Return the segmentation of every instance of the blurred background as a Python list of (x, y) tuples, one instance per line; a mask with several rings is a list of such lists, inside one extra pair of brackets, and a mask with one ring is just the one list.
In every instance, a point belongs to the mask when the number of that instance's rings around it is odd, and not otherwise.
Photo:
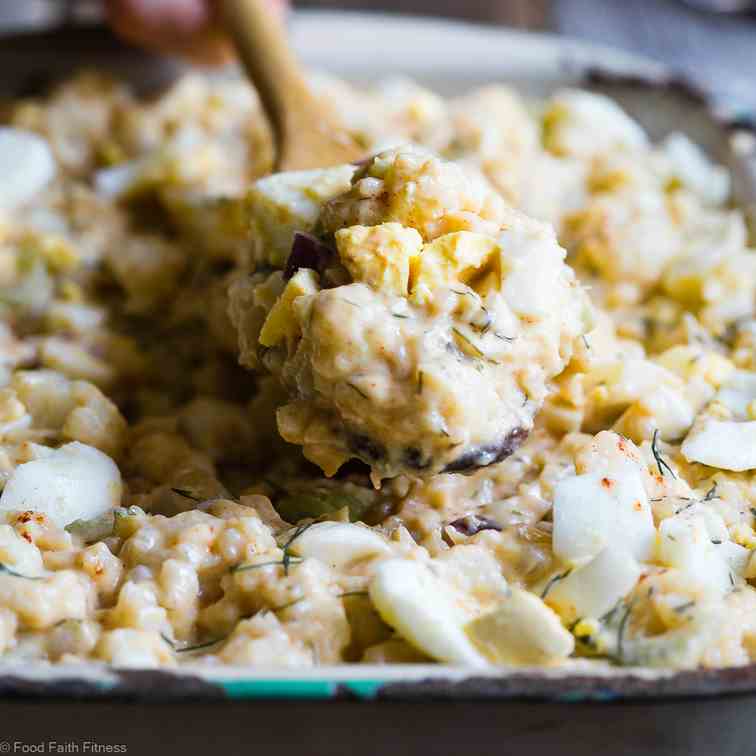
[(756, 0), (301, 0), (297, 6), (390, 11), (452, 17), (557, 33), (620, 47), (645, 54), (671, 64), (709, 88), (727, 92), (728, 97), (756, 104)]
[[(381, 11), (430, 15), (555, 33), (629, 49), (668, 63), (724, 99), (740, 102), (747, 108), (756, 108), (756, 0), (294, 0), (294, 7)], [(97, 17), (101, 6), (100, 0), (0, 0), (0, 33), (14, 26), (19, 29), (55, 19), (57, 23), (89, 21)]]

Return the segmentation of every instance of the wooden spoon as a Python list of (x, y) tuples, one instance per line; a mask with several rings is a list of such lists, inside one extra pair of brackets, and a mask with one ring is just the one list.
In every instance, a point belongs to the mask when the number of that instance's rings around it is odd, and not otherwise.
[(242, 65), (258, 92), (273, 131), (275, 152), (274, 170), (279, 171), (313, 168), (352, 162), (364, 156), (364, 148), (360, 147), (327, 103), (317, 101), (310, 92), (301, 70), (288, 44), (282, 18), (265, 0), (222, 0), (220, 4), (223, 24), (234, 43)]

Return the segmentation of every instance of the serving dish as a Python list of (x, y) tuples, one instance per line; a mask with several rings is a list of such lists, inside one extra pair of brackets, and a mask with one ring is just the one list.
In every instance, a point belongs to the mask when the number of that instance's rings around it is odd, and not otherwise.
[[(297, 13), (292, 26), (294, 44), (306, 64), (359, 83), (394, 74), (405, 74), (446, 95), (492, 81), (506, 81), (537, 96), (569, 83), (599, 89), (615, 98), (657, 138), (673, 127), (682, 130), (735, 172), (737, 196), (744, 205), (756, 204), (756, 133), (753, 115), (739, 109), (737, 104), (706, 96), (654, 62), (604, 48), (555, 38), (420, 18), (322, 13)], [(462, 667), (426, 666), (319, 668), (313, 672), (183, 667), (180, 672), (120, 671), (97, 667), (35, 667), (0, 663), (0, 693), (6, 697), (115, 698), (136, 700), (291, 699), (349, 698), (383, 700), (506, 700), (520, 711), (525, 700), (567, 704), (632, 702), (638, 711), (660, 700), (667, 702), (725, 694), (736, 695), (732, 707), (756, 703), (756, 667), (690, 673), (652, 672), (627, 670), (599, 675), (578, 664), (562, 671), (470, 673)], [(85, 64), (108, 68), (148, 89), (171, 77), (177, 69), (120, 46), (102, 29), (96, 27), (57, 33), (55, 51), (50, 53), (49, 35), (21, 36), (4, 41), (0, 53), (3, 74), (0, 93), (17, 94), (49, 82), (51, 69), (60, 77)], [(748, 735), (747, 726), (722, 732), (732, 746)]]

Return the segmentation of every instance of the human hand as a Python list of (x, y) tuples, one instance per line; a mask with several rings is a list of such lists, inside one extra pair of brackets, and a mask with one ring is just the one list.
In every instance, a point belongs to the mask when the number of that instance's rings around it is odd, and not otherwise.
[[(179, 55), (204, 64), (215, 65), (227, 62), (232, 56), (232, 49), (221, 28), (219, 17), (219, 0), (106, 0), (106, 5), (108, 20), (115, 31), (126, 40), (167, 53)], [(286, 0), (269, 0), (272, 12), (282, 12), (286, 6)]]

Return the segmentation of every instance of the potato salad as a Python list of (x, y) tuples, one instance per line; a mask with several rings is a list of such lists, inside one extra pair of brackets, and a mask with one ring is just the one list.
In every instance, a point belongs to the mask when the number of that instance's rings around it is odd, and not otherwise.
[(0, 120), (0, 662), (89, 663), (122, 667), (315, 667), (321, 665), (443, 663), (477, 668), (684, 669), (746, 665), (756, 660), (756, 300), (754, 219), (732, 201), (730, 174), (681, 132), (654, 141), (617, 103), (595, 92), (568, 88), (536, 101), (499, 83), (446, 100), (408, 80), (393, 79), (362, 90), (321, 74), (311, 77), (313, 92), (335, 106), (366, 154), (360, 163), (272, 175), (273, 143), (259, 102), (247, 83), (231, 75), (187, 74), (155, 99), (143, 100), (119, 81), (84, 72), (41, 97), (3, 103)]

